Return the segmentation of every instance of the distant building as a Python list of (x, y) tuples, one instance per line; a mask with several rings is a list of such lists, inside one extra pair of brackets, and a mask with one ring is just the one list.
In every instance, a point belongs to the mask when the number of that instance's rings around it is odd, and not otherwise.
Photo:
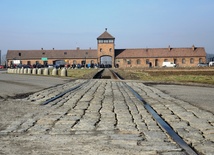
[(161, 67), (164, 61), (172, 62), (176, 64), (181, 67), (190, 67), (197, 66), (198, 63), (206, 63), (206, 53), (204, 47), (197, 47), (193, 46), (188, 48), (174, 48), (169, 46), (166, 48), (150, 48), (128, 49), (115, 49), (115, 39), (112, 35), (108, 33), (106, 29), (97, 39), (97, 49), (82, 49), (78, 48), (71, 50), (54, 50), (56, 49), (48, 50), (43, 49), (39, 50), (8, 50), (6, 55), (8, 65), (12, 65), (15, 61), (20, 63), (25, 64), (31, 65), (40, 63), (45, 65), (48, 64), (54, 64), (58, 60), (65, 60), (66, 63), (71, 65), (74, 64), (79, 64), (83, 65), (88, 64), (95, 64), (106, 65), (114, 67), (124, 68), (135, 67)]

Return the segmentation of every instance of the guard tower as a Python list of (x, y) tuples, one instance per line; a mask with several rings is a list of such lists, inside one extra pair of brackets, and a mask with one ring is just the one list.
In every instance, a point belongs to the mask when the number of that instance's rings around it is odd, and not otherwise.
[(106, 28), (104, 33), (100, 35), (97, 39), (97, 45), (98, 61), (102, 67), (104, 65), (106, 67), (115, 67), (115, 46), (114, 41), (115, 43), (115, 38), (107, 32), (107, 28)]

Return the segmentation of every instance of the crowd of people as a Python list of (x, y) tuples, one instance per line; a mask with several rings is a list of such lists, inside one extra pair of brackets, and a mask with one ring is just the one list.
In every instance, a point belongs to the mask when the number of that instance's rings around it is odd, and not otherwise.
[(73, 65), (67, 64), (54, 64), (56, 65), (48, 64), (43, 65), (39, 63), (37, 64), (30, 65), (24, 64), (11, 64), (9, 68), (58, 68), (56, 69), (60, 68), (64, 68), (63, 67), (67, 68), (71, 68), (73, 69), (78, 68), (76, 69), (85, 68), (110, 68), (113, 66), (109, 64), (96, 64), (90, 63), (92, 64), (88, 63), (90, 64), (71, 64)]

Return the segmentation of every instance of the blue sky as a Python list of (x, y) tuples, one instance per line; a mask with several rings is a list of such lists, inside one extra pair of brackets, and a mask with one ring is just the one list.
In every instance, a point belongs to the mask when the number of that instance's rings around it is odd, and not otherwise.
[(19, 49), (27, 50), (28, 49), (53, 49), (74, 49), (78, 46), (80, 49), (97, 48), (96, 38), (108, 28), (108, 32), (116, 38), (115, 42), (117, 48), (165, 48), (169, 46), (174, 47), (190, 47), (194, 44), (196, 46), (205, 47), (207, 53), (214, 53), (214, 0), (105, 0), (107, 1), (99, 0), (0, 0), (0, 49), (4, 55), (8, 50)]

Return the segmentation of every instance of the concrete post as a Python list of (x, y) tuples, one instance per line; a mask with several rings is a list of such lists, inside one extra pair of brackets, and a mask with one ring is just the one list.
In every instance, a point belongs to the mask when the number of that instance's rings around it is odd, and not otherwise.
[(61, 71), (61, 76), (67, 76), (67, 71), (64, 67)]
[(11, 71), (11, 69), (9, 67), (7, 70), (7, 73), (10, 73)]
[(19, 74), (20, 72), (20, 68), (18, 68), (16, 73)]
[(38, 75), (41, 75), (42, 73), (42, 69), (40, 67), (37, 72)]
[(27, 71), (28, 74), (31, 74), (31, 68), (28, 68)]
[(27, 74), (27, 68), (24, 68), (24, 74)]
[(23, 74), (24, 72), (24, 68), (21, 68), (20, 70), (20, 74)]
[(37, 74), (37, 69), (35, 68), (33, 68), (32, 73), (32, 74), (36, 75), (34, 74)]
[(58, 75), (58, 71), (55, 67), (52, 71), (52, 76), (54, 76)]
[(49, 69), (47, 68), (45, 68), (43, 72), (43, 75), (49, 75)]

